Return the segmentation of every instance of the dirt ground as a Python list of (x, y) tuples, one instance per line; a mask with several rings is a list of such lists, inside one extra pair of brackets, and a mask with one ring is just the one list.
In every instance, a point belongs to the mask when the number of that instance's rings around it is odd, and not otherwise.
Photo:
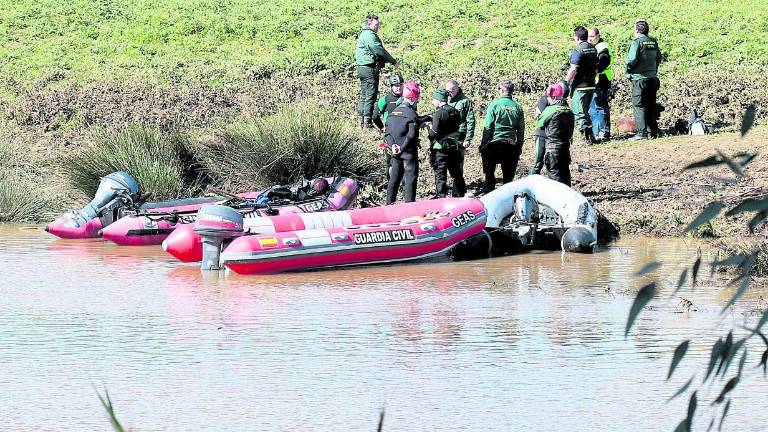
[[(576, 144), (571, 148), (573, 187), (590, 199), (598, 210), (620, 229), (621, 235), (680, 236), (686, 226), (712, 201), (719, 200), (731, 207), (747, 197), (765, 196), (768, 192), (768, 177), (765, 173), (768, 163), (762, 153), (768, 138), (768, 127), (752, 129), (742, 140), (738, 132), (723, 132), (705, 136), (675, 136), (637, 142), (623, 139), (595, 145)], [(717, 154), (718, 150), (729, 157), (743, 152), (759, 154), (743, 169), (744, 177), (735, 181), (735, 175), (724, 165), (682, 171), (686, 165)], [(748, 234), (746, 218), (726, 218), (722, 216), (700, 230), (699, 236), (736, 237)], [(479, 155), (476, 144), (469, 149), (465, 163), (465, 176), (471, 191), (479, 188), (483, 179)], [(426, 151), (422, 150), (419, 184), (419, 196), (425, 198), (434, 195), (434, 174), (428, 163)], [(516, 178), (527, 174), (531, 164), (533, 148), (531, 140), (526, 139)], [(756, 237), (764, 238), (767, 232), (761, 226)], [(502, 175), (497, 167), (497, 178)]]

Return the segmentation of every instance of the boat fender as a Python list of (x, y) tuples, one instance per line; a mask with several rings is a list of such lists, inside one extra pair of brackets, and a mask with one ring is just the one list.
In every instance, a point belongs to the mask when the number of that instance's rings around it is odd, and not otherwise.
[(575, 226), (577, 227), (572, 227), (565, 231), (561, 239), (561, 247), (564, 252), (577, 252), (588, 253), (592, 252), (596, 243), (596, 239), (591, 231), (586, 226)]
[(101, 178), (100, 182), (94, 197), (85, 207), (80, 210), (75, 211), (69, 222), (73, 227), (79, 227), (98, 216), (100, 212), (107, 208), (114, 207), (120, 203), (120, 198), (123, 197), (130, 199), (138, 192), (138, 184), (134, 178), (126, 172), (122, 171), (118, 171), (109, 174)]
[(203, 253), (201, 265), (201, 270), (218, 270), (222, 269), (220, 258), (223, 243), (226, 240), (243, 234), (243, 215), (230, 207), (219, 205), (207, 205), (200, 208), (198, 211), (194, 229), (200, 236), (202, 241), (202, 249)]

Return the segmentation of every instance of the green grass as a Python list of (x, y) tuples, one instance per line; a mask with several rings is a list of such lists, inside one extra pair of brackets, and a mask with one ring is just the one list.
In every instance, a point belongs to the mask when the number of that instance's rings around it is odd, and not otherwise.
[(198, 190), (199, 168), (194, 161), (188, 140), (182, 135), (177, 133), (164, 133), (145, 126), (137, 126), (114, 130), (106, 130), (95, 133), (91, 141), (63, 159), (63, 167), (73, 186), (87, 196), (91, 196), (95, 193), (100, 177), (115, 171), (127, 171), (138, 181), (141, 194), (146, 194), (152, 199), (178, 198), (188, 196)]
[(369, 181), (381, 171), (373, 145), (363, 141), (359, 130), (348, 127), (332, 110), (319, 108), (311, 104), (283, 107), (276, 114), (253, 121), (234, 125), (223, 130), (215, 141), (209, 145), (206, 152), (208, 170), (216, 175), (220, 184), (231, 189), (245, 189), (260, 188), (276, 184), (287, 184), (301, 178), (311, 179), (320, 176), (331, 176), (338, 175), (351, 176), (360, 181)]
[(358, 3), (339, 0), (278, 0), (271, 2), (251, 0), (159, 0), (155, 1), (75, 0), (64, 2), (49, 0), (1, 0), (0, 5), (0, 58), (4, 66), (4, 77), (23, 82), (51, 76), (58, 80), (90, 80), (95, 77), (136, 78), (165, 81), (189, 80), (201, 76), (216, 83), (272, 73), (308, 75), (325, 69), (339, 74), (351, 64), (355, 38), (366, 12), (377, 12), (383, 19), (381, 34), (386, 46), (401, 60), (405, 74), (425, 77), (440, 73), (478, 70), (503, 72), (555, 68), (563, 63), (572, 44), (569, 32), (577, 25), (597, 25), (616, 51), (623, 54), (632, 36), (631, 26), (640, 14), (648, 19), (670, 61), (663, 69), (668, 73), (678, 73), (713, 65), (730, 68), (742, 65), (768, 65), (768, 9), (763, 1), (728, 2), (707, 0), (694, 3), (650, 1), (573, 1), (566, 4), (542, 0), (508, 2), (431, 0), (415, 4), (401, 0)]

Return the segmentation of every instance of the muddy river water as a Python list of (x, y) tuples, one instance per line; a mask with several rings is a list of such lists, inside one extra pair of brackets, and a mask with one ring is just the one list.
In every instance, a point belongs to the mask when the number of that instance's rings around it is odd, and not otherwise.
[[(0, 431), (105, 431), (110, 426), (93, 387), (108, 390), (122, 425), (137, 431), (375, 430), (381, 409), (385, 409), (384, 431), (531, 431), (672, 430), (684, 416), (688, 398), (666, 401), (693, 373), (703, 374), (711, 344), (731, 327), (756, 322), (762, 301), (758, 292), (749, 295), (727, 314), (719, 313), (728, 298), (714, 282), (670, 296), (680, 269), (694, 261), (697, 246), (689, 241), (662, 239), (623, 239), (593, 255), (535, 253), (471, 262), (432, 262), (267, 276), (203, 274), (194, 266), (180, 264), (156, 247), (119, 247), (102, 241), (58, 241), (37, 227), (0, 226), (0, 265), (4, 269), (0, 286)], [(761, 346), (754, 344), (743, 383), (735, 390), (725, 429), (759, 431), (768, 429), (768, 386), (756, 366)], [(630, 337), (624, 339), (624, 326), (636, 289), (648, 281), (635, 278), (633, 272), (652, 260), (667, 263), (659, 271), (665, 299), (641, 314)], [(725, 382), (701, 391), (696, 429), (704, 430), (715, 410), (708, 407)], [(688, 355), (669, 383), (665, 380), (673, 349), (685, 338), (695, 338)]]

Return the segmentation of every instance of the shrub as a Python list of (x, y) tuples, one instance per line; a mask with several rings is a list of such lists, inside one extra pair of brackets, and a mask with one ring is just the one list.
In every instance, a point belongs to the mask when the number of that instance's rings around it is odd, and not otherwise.
[(352, 177), (359, 181), (369, 181), (381, 170), (375, 151), (375, 146), (364, 144), (361, 134), (344, 123), (333, 111), (306, 104), (295, 106), (287, 106), (280, 109), (273, 115), (250, 122), (234, 125), (221, 132), (210, 146), (207, 156), (208, 167), (222, 186), (237, 189), (260, 188), (274, 184), (287, 184), (302, 178), (310, 179), (320, 176), (342, 175)]
[(131, 174), (138, 181), (141, 191), (153, 199), (178, 198), (198, 191), (203, 178), (200, 168), (185, 136), (176, 132), (164, 133), (145, 126), (132, 126), (117, 130), (102, 130), (94, 134), (91, 141), (65, 158), (63, 163), (66, 174), (72, 182), (75, 188), (89, 196), (94, 194), (99, 182), (99, 178), (111, 172), (123, 170)]
[(48, 204), (47, 199), (43, 198), (36, 194), (30, 194), (33, 185), (21, 178), (13, 176), (7, 173), (0, 172), (0, 222), (38, 222), (46, 219)]

